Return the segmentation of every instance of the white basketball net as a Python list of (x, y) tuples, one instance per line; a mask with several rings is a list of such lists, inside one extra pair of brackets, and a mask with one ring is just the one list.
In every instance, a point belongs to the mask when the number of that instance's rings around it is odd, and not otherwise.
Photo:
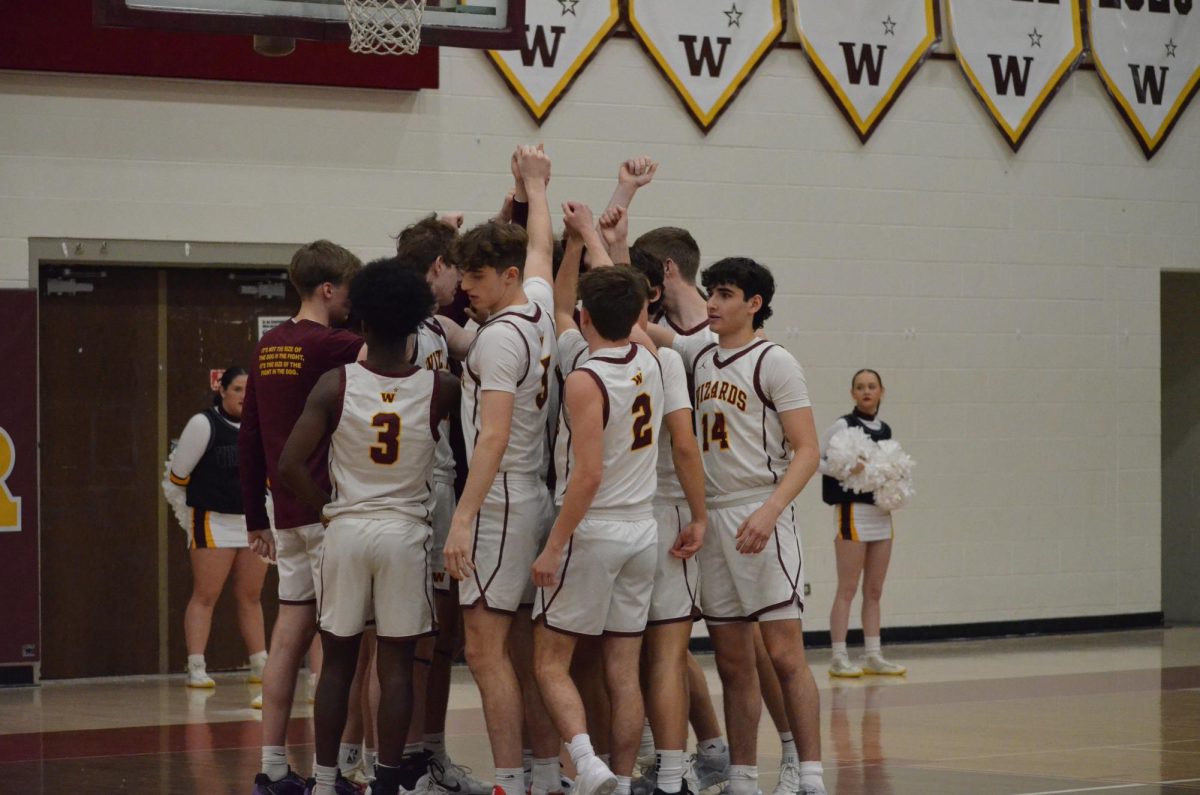
[(344, 0), (351, 34), (350, 50), (356, 53), (387, 55), (413, 55), (419, 50), (422, 14), (426, 4), (425, 0)]

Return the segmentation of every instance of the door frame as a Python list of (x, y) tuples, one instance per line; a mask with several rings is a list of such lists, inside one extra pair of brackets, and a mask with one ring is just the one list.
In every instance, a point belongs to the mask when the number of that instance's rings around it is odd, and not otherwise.
[[(38, 291), (40, 306), (40, 270), (44, 267), (79, 267), (84, 271), (100, 268), (153, 268), (286, 270), (294, 253), (303, 243), (249, 243), (199, 242), (61, 237), (28, 238), (29, 287)], [(158, 501), (158, 529), (157, 562), (159, 576), (158, 589), (158, 666), (160, 674), (169, 673), (167, 612), (168, 590), (164, 575), (169, 548), (169, 508), (161, 497)], [(38, 379), (37, 478), (40, 499), (41, 481), (40, 366)], [(164, 411), (160, 411), (156, 431), (160, 449), (165, 449), (169, 435)], [(160, 368), (159, 383), (160, 404), (166, 401), (166, 372)], [(41, 499), (38, 503), (38, 548), (41, 561), (42, 536)], [(160, 292), (159, 320), (160, 328), (166, 324), (166, 309)], [(35, 671), (35, 680), (40, 682), (40, 664)], [(41, 592), (39, 584), (38, 596), (40, 612)], [(159, 291), (166, 291), (163, 283)], [(160, 333), (160, 346), (164, 336)]]

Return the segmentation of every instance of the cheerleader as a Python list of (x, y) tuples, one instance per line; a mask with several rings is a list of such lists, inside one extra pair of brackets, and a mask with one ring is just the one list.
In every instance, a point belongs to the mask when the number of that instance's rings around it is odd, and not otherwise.
[[(893, 533), (891, 513), (875, 505), (873, 493), (855, 493), (843, 488), (838, 480), (829, 475), (824, 457), (827, 453), (830, 441), (839, 431), (859, 427), (875, 442), (891, 439), (891, 428), (876, 417), (885, 391), (878, 372), (864, 368), (853, 375), (851, 394), (856, 406), (851, 413), (840, 418), (827, 429), (821, 438), (824, 503), (834, 506), (835, 538), (838, 584), (830, 618), (833, 655), (829, 675), (840, 677), (860, 677), (864, 674), (901, 675), (906, 673), (906, 667), (884, 659), (881, 650), (880, 625), (880, 600), (891, 554)], [(846, 642), (851, 606), (862, 578), (862, 622), (865, 646), (862, 666), (850, 662)]]
[(190, 418), (168, 463), (168, 472), (162, 488), (187, 533), (194, 588), (185, 612), (184, 631), (188, 655), (187, 687), (212, 688), (216, 683), (206, 672), (205, 651), (209, 636), (213, 610), (229, 574), (233, 572), (239, 627), (250, 658), (250, 683), (260, 682), (267, 656), (260, 596), (267, 568), (266, 562), (249, 549), (238, 472), (237, 442), (247, 377), (245, 369), (234, 367), (224, 371), (212, 406)]

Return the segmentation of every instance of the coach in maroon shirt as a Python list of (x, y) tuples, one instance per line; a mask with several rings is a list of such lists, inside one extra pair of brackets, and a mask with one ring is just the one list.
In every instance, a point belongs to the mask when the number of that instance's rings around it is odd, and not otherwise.
[[(297, 316), (266, 333), (259, 343), (248, 380), (239, 440), (239, 467), (250, 549), (278, 563), (280, 610), (272, 632), (270, 652), (264, 673), (262, 722), (263, 726), (262, 771), (255, 779), (254, 795), (303, 795), (305, 781), (289, 769), (286, 753), (286, 730), (299, 666), (316, 630), (316, 569), (325, 532), (318, 513), (294, 497), (283, 485), (277, 474), (279, 455), (317, 380), (328, 370), (356, 360), (363, 345), (361, 337), (329, 326), (344, 321), (349, 313), (349, 282), (362, 266), (358, 258), (342, 247), (323, 239), (298, 249), (289, 266), (289, 278), (302, 299)], [(315, 480), (328, 490), (327, 439), (310, 457), (307, 464)], [(264, 498), (269, 484), (273, 496), (276, 532), (272, 535)]]

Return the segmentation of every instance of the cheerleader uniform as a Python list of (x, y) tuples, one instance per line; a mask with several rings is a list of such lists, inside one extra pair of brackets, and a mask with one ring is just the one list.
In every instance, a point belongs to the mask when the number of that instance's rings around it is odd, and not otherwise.
[(189, 548), (244, 548), (249, 546), (238, 472), (238, 454), (237, 447), (240, 422), (226, 413), (217, 405), (195, 415), (189, 420), (171, 457), (164, 491), (188, 535)]
[(824, 457), (831, 439), (838, 433), (849, 428), (861, 428), (875, 443), (892, 438), (892, 431), (888, 425), (875, 417), (864, 414), (856, 408), (853, 412), (840, 418), (827, 429), (821, 439), (822, 458), (820, 469), (823, 475), (822, 484), (822, 498), (825, 503), (834, 507), (834, 520), (837, 536), (850, 541), (865, 542), (889, 540), (894, 536), (891, 513), (875, 505), (873, 493), (856, 493), (845, 489), (837, 479), (829, 475)]

